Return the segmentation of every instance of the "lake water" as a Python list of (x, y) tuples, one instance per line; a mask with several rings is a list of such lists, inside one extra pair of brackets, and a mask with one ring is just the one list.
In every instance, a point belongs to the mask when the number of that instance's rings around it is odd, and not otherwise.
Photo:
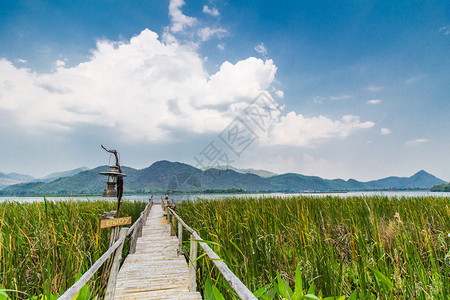
[[(317, 196), (328, 196), (328, 195), (341, 197), (360, 196), (364, 196), (381, 195), (389, 197), (410, 197), (425, 196), (446, 197), (450, 197), (450, 192), (411, 191), (365, 191), (363, 192), (329, 193), (287, 193), (253, 194), (188, 194), (170, 195), (170, 199), (176, 202), (186, 200), (207, 199), (230, 197), (263, 197), (276, 196), (287, 197), (300, 195)], [(100, 196), (74, 196), (70, 197), (56, 196), (47, 196), (46, 199), (52, 201), (83, 200), (93, 200), (106, 199)], [(16, 197), (0, 197), (0, 202), (5, 201), (30, 202), (39, 201), (43, 201), (43, 196), (23, 197)], [(127, 195), (123, 197), (123, 199), (130, 200), (139, 200), (148, 201), (152, 195), (148, 194), (149, 195)], [(161, 198), (164, 198), (164, 195), (153, 195), (154, 203), (160, 203)], [(105, 198), (115, 202), (117, 198)]]

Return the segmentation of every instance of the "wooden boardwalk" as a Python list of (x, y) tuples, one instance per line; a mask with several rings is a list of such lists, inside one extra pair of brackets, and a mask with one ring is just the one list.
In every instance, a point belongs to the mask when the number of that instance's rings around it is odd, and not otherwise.
[(143, 228), (142, 237), (138, 239), (135, 254), (129, 254), (121, 268), (118, 275), (114, 299), (196, 299), (202, 299), (200, 293), (196, 292), (189, 292), (188, 285), (188, 266), (183, 255), (177, 256), (178, 240), (176, 236), (170, 236), (170, 227), (163, 215), (163, 210), (160, 205), (153, 205), (147, 220), (146, 224)]

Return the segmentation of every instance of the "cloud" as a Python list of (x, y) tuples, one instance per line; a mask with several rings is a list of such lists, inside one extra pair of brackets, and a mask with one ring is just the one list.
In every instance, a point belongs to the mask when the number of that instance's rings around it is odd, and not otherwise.
[(204, 67), (204, 60), (195, 45), (181, 44), (175, 39), (168, 42), (162, 42), (156, 33), (146, 29), (139, 34), (124, 42), (98, 41), (89, 60), (74, 67), (68, 68), (60, 62), (56, 63), (57, 67), (51, 73), (39, 74), (27, 68), (17, 68), (9, 60), (0, 59), (0, 112), (6, 112), (13, 120), (11, 125), (34, 134), (53, 133), (73, 131), (82, 126), (97, 126), (113, 131), (124, 139), (151, 142), (165, 142), (172, 141), (182, 133), (200, 134), (221, 132), (234, 117), (231, 106), (251, 101), (260, 91), (269, 88), (274, 80), (277, 69), (272, 60), (264, 60), (251, 57), (234, 63), (224, 62), (216, 73), (208, 74)]
[(225, 43), (219, 43), (217, 46), (218, 49), (223, 50), (225, 49)]
[(218, 72), (210, 76), (206, 84), (202, 85), (201, 89), (200, 96), (195, 98), (193, 102), (197, 106), (220, 106), (226, 104), (238, 103), (239, 101), (251, 100), (257, 96), (261, 90), (267, 89), (274, 81), (277, 69), (272, 60), (264, 60), (253, 57), (250, 57), (233, 64), (227, 61), (222, 64)]
[(372, 92), (377, 92), (385, 89), (384, 88), (383, 86), (368, 86), (366, 89), (367, 91)]
[(279, 98), (284, 98), (284, 91), (280, 90), (276, 90), (275, 93)]
[(370, 104), (377, 104), (381, 103), (381, 100), (377, 99), (373, 99), (369, 100), (365, 103)]
[(313, 102), (318, 104), (322, 104), (325, 101), (339, 101), (349, 99), (354, 97), (353, 95), (345, 94), (337, 96), (320, 97), (317, 97), (313, 99)]
[(17, 62), (20, 63), (24, 64), (27, 63), (27, 60), (23, 59), (17, 59)]
[(267, 55), (267, 50), (264, 44), (262, 42), (254, 48), (256, 51), (264, 57)]
[(344, 138), (356, 131), (373, 127), (374, 123), (369, 121), (361, 122), (358, 116), (346, 115), (339, 120), (334, 121), (322, 115), (315, 117), (307, 118), (294, 112), (290, 112), (285, 116), (281, 117), (280, 121), (274, 125), (268, 136), (264, 142), (271, 145), (279, 145), (301, 147), (314, 147), (331, 139), (340, 138)]
[[(57, 60), (51, 72), (40, 74), (24, 67), (17, 67), (8, 59), (0, 59), (0, 115), (8, 115), (9, 125), (29, 134), (58, 136), (69, 133), (73, 136), (86, 135), (86, 128), (96, 128), (95, 132), (104, 132), (128, 142), (167, 143), (183, 139), (188, 140), (192, 135), (215, 134), (222, 132), (238, 113), (263, 90), (274, 90), (279, 99), (284, 96), (284, 92), (273, 88), (277, 68), (272, 60), (249, 57), (233, 63), (224, 61), (215, 73), (209, 74), (205, 67), (205, 59), (200, 53), (198, 44), (190, 42), (183, 43), (166, 30), (162, 39), (153, 31), (146, 29), (127, 41), (98, 40), (87, 61), (68, 68), (62, 60)], [(344, 116), (338, 121), (322, 116), (308, 118), (291, 111), (272, 126), (267, 136), (260, 140), (268, 145), (276, 145), (302, 147), (311, 147), (331, 139), (348, 137), (353, 132), (375, 126), (372, 122), (361, 122), (357, 116)], [(183, 15), (179, 8), (185, 3), (181, 0), (171, 0), (168, 12), (172, 20), (170, 29), (174, 34), (194, 25), (196, 19)], [(226, 32), (219, 28), (204, 30), (204, 39)], [(268, 54), (262, 42), (254, 49), (263, 54)]]
[(330, 96), (328, 99), (332, 101), (336, 101), (349, 99), (353, 97), (353, 95), (349, 95), (345, 94), (344, 95), (336, 96)]
[(440, 28), (439, 31), (440, 32), (441, 32), (445, 35), (449, 35), (450, 33), (450, 26), (444, 26)]
[(381, 132), (382, 135), (386, 135), (391, 133), (391, 130), (387, 128), (381, 128), (380, 134)]
[(61, 60), (57, 60), (55, 63), (55, 67), (61, 67), (65, 66), (65, 62)]
[(417, 146), (421, 144), (427, 143), (428, 141), (428, 139), (422, 138), (418, 138), (420, 139), (416, 139), (408, 141), (404, 144), (407, 146)]
[(203, 8), (203, 12), (212, 16), (219, 16), (219, 11), (215, 8), (210, 9), (207, 5), (204, 5)]
[(201, 41), (206, 41), (210, 39), (211, 37), (216, 36), (219, 38), (221, 38), (228, 33), (228, 31), (222, 28), (215, 28), (206, 27), (199, 29), (198, 34), (199, 38), (200, 36)]
[(190, 27), (194, 25), (197, 21), (197, 19), (189, 16), (184, 15), (181, 10), (181, 7), (186, 3), (182, 0), (170, 0), (169, 9), (169, 15), (171, 19), (172, 24), (170, 28), (171, 31), (175, 33), (182, 31), (187, 27)]
[(426, 76), (422, 75), (417, 75), (419, 76), (415, 76), (410, 78), (405, 81), (405, 83), (409, 85), (421, 80)]

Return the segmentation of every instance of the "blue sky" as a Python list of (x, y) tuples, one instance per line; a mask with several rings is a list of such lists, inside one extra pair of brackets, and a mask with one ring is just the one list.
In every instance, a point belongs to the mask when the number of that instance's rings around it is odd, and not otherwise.
[[(450, 180), (449, 148), (450, 144), (450, 57), (450, 3), (446, 1), (181, 1), (0, 1), (0, 104), (1, 172), (17, 172), (39, 176), (84, 165), (92, 167), (108, 162), (108, 156), (99, 148), (102, 143), (120, 151), (123, 165), (142, 168), (162, 159), (196, 164), (211, 143), (237, 167), (265, 169), (280, 173), (293, 172), (330, 178), (369, 180), (393, 175), (409, 176), (423, 169), (445, 180)], [(252, 128), (257, 138), (237, 155), (220, 137), (237, 116), (254, 125), (244, 109), (265, 90), (272, 104), (283, 110), (263, 130)]]

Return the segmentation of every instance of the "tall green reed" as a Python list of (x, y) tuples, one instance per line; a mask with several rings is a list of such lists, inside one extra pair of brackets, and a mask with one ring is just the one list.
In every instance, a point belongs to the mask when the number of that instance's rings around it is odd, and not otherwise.
[[(180, 216), (206, 240), (216, 242), (218, 246), (211, 245), (218, 254), (252, 291), (273, 282), (278, 272), (293, 287), (296, 267), (300, 265), (304, 286), (314, 283), (317, 290), (326, 295), (349, 295), (355, 290), (362, 299), (378, 298), (383, 299), (416, 299), (443, 298), (448, 296), (450, 285), (448, 278), (450, 246), (450, 198), (433, 197), (391, 198), (382, 196), (342, 197), (314, 197), (300, 196), (285, 198), (278, 197), (262, 198), (232, 198), (221, 200), (200, 200), (193, 202), (183, 202), (179, 207)], [(205, 269), (198, 271), (223, 281), (210, 264), (205, 260), (199, 264)], [(224, 284), (221, 290), (230, 290)]]
[[(107, 250), (109, 229), (100, 229), (100, 219), (98, 214), (115, 209), (116, 203), (104, 200), (88, 201), (48, 201), (44, 198), (44, 202), (22, 203), (10, 201), (0, 203), (0, 269), (1, 279), (0, 284), (7, 289), (16, 290), (23, 293), (10, 293), (11, 298), (25, 298), (41, 294), (61, 294), (74, 283), (77, 275), (83, 273)], [(134, 223), (146, 204), (142, 202), (124, 201), (121, 210), (121, 215), (131, 215)], [(91, 290), (95, 293), (99, 288), (96, 279), (97, 274), (91, 282)]]

